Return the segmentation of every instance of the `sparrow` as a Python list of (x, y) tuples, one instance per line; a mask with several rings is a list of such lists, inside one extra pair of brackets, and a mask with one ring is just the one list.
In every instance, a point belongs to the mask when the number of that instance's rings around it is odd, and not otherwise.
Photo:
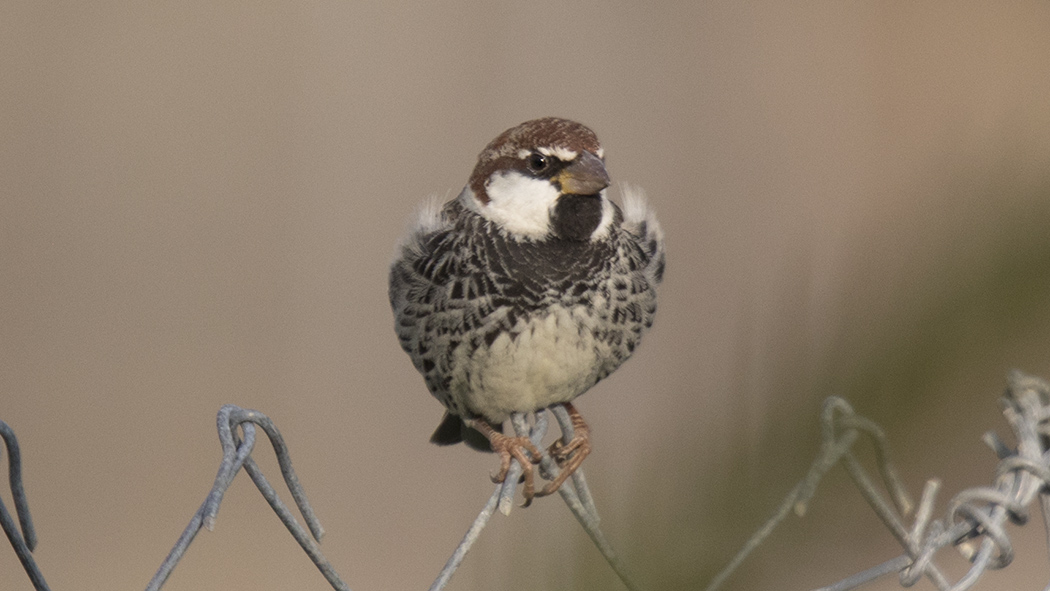
[[(630, 357), (653, 322), (656, 309), (656, 287), (662, 280), (665, 263), (663, 231), (641, 193), (625, 187), (623, 209), (609, 200), (605, 192), (610, 184), (602, 148), (593, 130), (572, 120), (549, 117), (527, 121), (500, 134), (484, 148), (462, 193), (439, 208), (433, 202), (422, 209), (418, 219), (399, 244), (389, 274), (389, 294), (397, 337), (431, 392), (447, 409), (431, 441), (441, 446), (465, 441), (470, 447), (498, 452), (502, 466), (493, 481), (503, 482), (513, 457), (522, 464), (526, 507), (534, 497), (553, 493), (590, 453), (589, 429), (571, 402), (608, 375)], [(532, 412), (562, 403), (571, 417), (575, 435), (568, 442), (564, 436), (548, 450), (562, 470), (539, 494), (534, 491), (532, 467), (542, 455), (527, 437), (504, 436), (501, 425), (514, 413)]]

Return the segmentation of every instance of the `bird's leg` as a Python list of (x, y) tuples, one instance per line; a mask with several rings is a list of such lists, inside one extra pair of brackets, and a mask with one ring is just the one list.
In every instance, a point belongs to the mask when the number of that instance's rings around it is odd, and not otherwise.
[(528, 437), (513, 437), (507, 436), (495, 430), (483, 419), (478, 420), (464, 419), (465, 424), (481, 433), (489, 440), (493, 450), (500, 456), (501, 465), (499, 473), (491, 479), (496, 483), (503, 483), (510, 468), (512, 458), (518, 460), (523, 470), (522, 474), (524, 481), (523, 495), (525, 500), (523, 506), (529, 506), (534, 496), (533, 464), (539, 462), (541, 454), (537, 448)]
[(591, 450), (589, 438), (589, 429), (580, 414), (571, 403), (563, 403), (564, 408), (568, 411), (574, 433), (572, 439), (566, 443), (564, 435), (549, 446), (549, 453), (561, 469), (557, 477), (535, 496), (546, 496), (558, 490), (567, 478), (577, 470)]

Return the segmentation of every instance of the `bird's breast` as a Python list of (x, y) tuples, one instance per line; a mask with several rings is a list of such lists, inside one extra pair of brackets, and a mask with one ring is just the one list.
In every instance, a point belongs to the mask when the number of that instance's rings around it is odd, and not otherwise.
[(451, 396), (458, 398), (466, 408), (494, 422), (502, 422), (513, 412), (528, 412), (573, 399), (591, 387), (598, 379), (601, 363), (599, 348), (590, 326), (594, 322), (585, 306), (566, 307), (553, 306), (542, 313), (519, 320), (510, 330), (502, 331), (488, 345), (472, 350), (463, 346), (455, 351), (452, 366), (456, 368), (450, 387)]

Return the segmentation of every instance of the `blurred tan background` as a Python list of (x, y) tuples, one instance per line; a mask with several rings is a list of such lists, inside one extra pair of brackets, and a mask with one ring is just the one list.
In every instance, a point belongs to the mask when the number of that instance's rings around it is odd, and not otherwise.
[[(607, 151), (611, 176), (646, 188), (667, 232), (669, 262), (656, 326), (631, 362), (578, 401), (594, 432), (595, 451), (585, 464), (608, 535), (649, 589), (697, 589), (719, 569), (804, 472), (819, 443), (815, 421), (823, 397), (838, 393), (891, 429), (897, 458), (914, 494), (929, 475), (945, 478), (945, 495), (992, 480), (994, 459), (979, 441), (984, 430), (1006, 431), (996, 401), (1011, 367), (1050, 376), (1050, 2), (768, 2), (532, 3), (182, 2), (12, 2), (0, 8), (0, 412), (21, 438), (30, 503), (41, 540), (36, 556), (53, 589), (142, 589), (210, 488), (220, 456), (213, 415), (224, 402), (259, 409), (275, 419), (291, 447), (296, 468), (328, 533), (322, 548), (354, 590), (425, 589), (492, 491), (493, 456), (426, 443), (442, 412), (393, 338), (385, 277), (395, 242), (425, 195), (456, 195), (482, 147), (500, 131), (532, 117), (559, 114), (594, 127)], [(730, 582), (728, 589), (807, 589), (836, 581), (900, 552), (838, 470), (803, 521), (792, 519)], [(620, 586), (557, 498), (494, 519), (448, 589), (616, 589)], [(165, 589), (327, 589), (326, 585), (243, 474), (228, 493), (215, 530), (200, 535)], [(1034, 524), (1018, 531), (1018, 563), (989, 577), (983, 588), (1042, 588), (1048, 571), (1042, 531)], [(30, 589), (12, 552), (0, 543), (0, 590)], [(261, 447), (260, 462), (277, 479), (270, 450)]]

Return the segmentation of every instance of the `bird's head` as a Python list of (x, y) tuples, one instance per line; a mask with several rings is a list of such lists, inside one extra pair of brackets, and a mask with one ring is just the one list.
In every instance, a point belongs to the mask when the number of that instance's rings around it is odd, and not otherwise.
[(599, 239), (607, 235), (616, 211), (604, 194), (610, 180), (604, 165), (604, 153), (594, 132), (585, 126), (570, 120), (549, 117), (527, 121), (500, 134), (481, 153), (467, 186), (460, 197), (465, 206), (492, 222), (509, 235), (518, 239), (536, 240), (557, 239), (582, 241)]

